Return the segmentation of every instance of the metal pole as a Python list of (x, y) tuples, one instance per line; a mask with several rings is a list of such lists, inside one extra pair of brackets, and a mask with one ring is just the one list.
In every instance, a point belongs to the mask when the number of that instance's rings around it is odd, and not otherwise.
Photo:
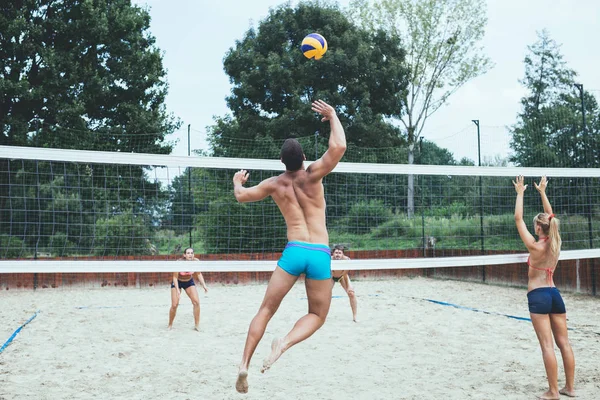
[(315, 135), (315, 162), (318, 158), (318, 135), (319, 135), (318, 131), (316, 131), (314, 137)]
[[(426, 252), (427, 245), (425, 235), (425, 224), (424, 211), (425, 207), (424, 202), (424, 176), (420, 174), (420, 179), (421, 183), (420, 187), (421, 193), (421, 206), (422, 228), (422, 248), (423, 258), (427, 257)], [(420, 137), (419, 150), (419, 164), (423, 163), (422, 162), (422, 145), (423, 137)]]
[[(482, 183), (482, 179), (481, 174), (478, 178), (479, 184), (479, 189), (480, 211), (480, 232), (481, 250), (481, 254), (484, 254), (485, 249), (484, 242), (484, 237), (483, 214), (483, 206)], [(481, 167), (481, 157), (480, 134), (480, 120), (471, 120), (476, 125), (477, 129), (478, 153), (478, 166)], [(486, 275), (485, 266), (482, 266), (482, 281), (485, 282), (486, 280)]]
[[(591, 203), (592, 201), (590, 192), (589, 187), (588, 179), (584, 178), (586, 195), (587, 199), (587, 209), (586, 211), (588, 219), (588, 227), (589, 247), (593, 249), (593, 233), (591, 215), (592, 217)], [(584, 90), (582, 84), (575, 84), (576, 88), (579, 90), (580, 94), (582, 117), (583, 129), (582, 128), (583, 136), (584, 149), (586, 149), (588, 140), (585, 109)], [(588, 156), (587, 158), (587, 151), (584, 156), (584, 162), (586, 167), (589, 167)]]
[[(188, 200), (191, 204), (189, 209), (191, 210), (193, 205), (192, 199), (191, 192), (191, 167), (187, 166), (188, 176)], [(192, 228), (191, 221), (193, 217), (193, 215), (188, 216), (190, 217), (188, 221), (189, 225), (189, 247), (192, 247)], [(188, 156), (191, 156), (191, 135), (190, 137), (191, 124), (188, 124)]]
[[(592, 199), (589, 187), (588, 179), (584, 178), (585, 186), (585, 193), (587, 200), (587, 210), (586, 210), (588, 222), (588, 230), (589, 248), (593, 249), (593, 239), (592, 214), (591, 203), (592, 205)], [(582, 84), (575, 84), (575, 86), (579, 91), (580, 95), (582, 116), (583, 130), (582, 128), (583, 135), (584, 151), (587, 150), (588, 139), (586, 122), (584, 88)], [(596, 296), (596, 277), (595, 264), (592, 264), (591, 268), (592, 290), (592, 294)], [(589, 167), (588, 157), (586, 151), (584, 158), (585, 166)]]

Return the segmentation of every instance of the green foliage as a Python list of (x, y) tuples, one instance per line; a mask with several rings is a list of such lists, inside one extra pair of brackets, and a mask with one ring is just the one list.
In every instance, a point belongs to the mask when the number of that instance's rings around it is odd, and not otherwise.
[(341, 243), (348, 244), (351, 250), (386, 250), (409, 249), (420, 248), (421, 238), (411, 238), (388, 236), (375, 238), (372, 234), (366, 234), (360, 235), (332, 230), (329, 234), (331, 245)]
[(51, 236), (49, 242), (47, 249), (51, 254), (53, 256), (59, 256), (59, 257), (71, 255), (78, 253), (78, 249), (77, 245), (70, 240), (68, 236), (64, 233), (58, 233)]
[[(567, 215), (563, 216), (559, 216), (560, 220), (560, 226), (561, 238), (563, 242), (562, 250), (568, 250), (585, 249), (589, 248), (589, 240), (588, 221), (585, 217), (577, 215)], [(596, 224), (600, 223), (597, 219), (593, 222)], [(598, 245), (597, 241), (595, 245)]]
[[(481, 250), (480, 221), (479, 216), (463, 217), (456, 214), (451, 217), (428, 216), (421, 218), (409, 218), (404, 215), (394, 215), (392, 219), (378, 226), (366, 234), (353, 234), (334, 229), (330, 233), (330, 243), (347, 243), (352, 250), (373, 250), (418, 249), (423, 247), (423, 237), (434, 237), (436, 241), (435, 249)], [(519, 237), (512, 214), (487, 216), (483, 219), (484, 227), (484, 250), (520, 251), (525, 253), (527, 250)], [(587, 220), (579, 216), (573, 217), (564, 217), (561, 226), (564, 250), (588, 247)], [(527, 217), (528, 220), (533, 219), (532, 215)]]
[[(180, 124), (165, 112), (164, 102), (167, 92), (166, 73), (162, 64), (162, 55), (149, 31), (150, 17), (147, 11), (133, 5), (127, 0), (110, 0), (98, 2), (71, 0), (50, 3), (38, 0), (26, 2), (9, 2), (4, 6), (0, 18), (0, 26), (3, 33), (0, 37), (0, 72), (2, 92), (9, 95), (0, 97), (0, 108), (5, 111), (0, 116), (0, 144), (68, 148), (89, 148), (86, 144), (93, 141), (95, 150), (132, 151), (135, 143), (136, 151), (151, 153), (168, 153), (172, 147), (164, 142), (165, 135), (172, 132)], [(95, 135), (103, 135), (103, 141), (95, 141)], [(130, 135), (152, 133), (137, 138)]]
[(21, 257), (25, 257), (28, 255), (29, 251), (25, 245), (24, 241), (15, 236), (10, 236), (6, 234), (0, 234), (0, 259), (12, 259)]
[(600, 162), (598, 157), (600, 145), (600, 111), (596, 99), (588, 92), (582, 92), (587, 118), (585, 130), (583, 124), (581, 97), (575, 86), (577, 73), (568, 67), (560, 51), (560, 47), (544, 30), (538, 35), (538, 41), (529, 48), (529, 52), (525, 58), (525, 77), (522, 83), (528, 90), (527, 95), (521, 99), (522, 109), (518, 116), (518, 121), (512, 128), (511, 146), (515, 152), (510, 160), (521, 166), (532, 167), (598, 167)]
[[(194, 201), (195, 197), (192, 193), (189, 182), (192, 178), (188, 175), (192, 173), (192, 169), (186, 168), (185, 173), (173, 179), (168, 189), (169, 193), (169, 202), (170, 206), (166, 217), (163, 222), (164, 226), (172, 228), (178, 235), (189, 231), (192, 227), (194, 216), (201, 210), (197, 208)], [(195, 185), (201, 184), (194, 180)]]
[(450, 204), (446, 206), (439, 206), (431, 209), (427, 211), (427, 216), (442, 217), (448, 217), (455, 216), (466, 217), (473, 214), (474, 210), (470, 207), (463, 203), (458, 201), (455, 201)]
[(441, 148), (434, 143), (427, 140), (422, 140), (418, 147), (418, 155), (416, 159), (418, 164), (429, 165), (456, 165), (457, 163), (452, 153), (448, 149)]
[(392, 211), (384, 205), (383, 201), (379, 200), (369, 200), (367, 201), (360, 201), (352, 205), (349, 210), (348, 215), (337, 223), (338, 230), (356, 234), (362, 234), (370, 232), (375, 227), (388, 221), (392, 216)]
[[(538, 34), (538, 41), (531, 46), (525, 60), (525, 77), (522, 83), (529, 93), (521, 100), (522, 108), (516, 124), (511, 127), (512, 133), (511, 147), (514, 151), (511, 161), (520, 166), (529, 167), (600, 168), (600, 109), (594, 96), (585, 91), (579, 92), (576, 87), (576, 72), (569, 68), (560, 51), (560, 46), (549, 36), (548, 32), (544, 31)], [(549, 196), (554, 199), (553, 208), (565, 214), (580, 214), (591, 213), (591, 206), (599, 195), (597, 179), (554, 178), (549, 187)], [(585, 107), (586, 121), (585, 127), (583, 123), (582, 107)], [(560, 192), (554, 192), (558, 187)]]
[(405, 240), (408, 238), (421, 238), (422, 227), (421, 223), (421, 219), (413, 218), (409, 218), (404, 215), (395, 215), (392, 219), (374, 228), (371, 233), (373, 238), (403, 238), (400, 240)]
[(270, 201), (264, 201), (259, 203), (239, 204), (232, 195), (227, 195), (210, 202), (207, 212), (198, 217), (201, 221), (200, 225), (204, 227), (203, 232), (203, 242), (207, 253), (269, 252), (281, 251), (287, 242), (285, 221), (274, 203)]
[[(150, 19), (148, 12), (126, 0), (87, 1), (69, 0), (54, 2), (34, 0), (25, 2), (2, 2), (0, 20), (0, 144), (5, 145), (169, 154), (173, 145), (165, 139), (181, 124), (164, 108), (167, 91), (166, 72), (162, 64), (162, 55), (149, 31)], [(0, 171), (12, 171), (0, 174), (0, 221), (14, 221), (11, 228), (0, 222), (0, 233), (21, 234), (10, 229), (29, 229), (25, 237), (30, 247), (34, 241), (42, 248), (48, 244), (53, 232), (77, 239), (77, 245), (89, 252), (92, 234), (85, 230), (94, 227), (96, 212), (105, 207), (108, 212), (118, 212), (127, 207), (151, 216), (164, 199), (157, 185), (148, 180), (142, 166), (108, 166), (88, 167), (43, 163), (24, 163), (26, 174), (35, 171), (36, 175), (19, 177), (6, 159), (0, 159)], [(52, 223), (21, 225), (17, 222), (39, 221), (50, 209), (56, 218)], [(118, 191), (93, 190), (94, 188), (121, 187), (127, 184), (129, 198), (125, 201)], [(41, 181), (28, 181), (37, 175)], [(73, 187), (82, 187), (78, 193), (74, 193)]]
[[(353, 25), (335, 5), (304, 1), (294, 8), (287, 4), (274, 8), (258, 26), (247, 31), (245, 37), (230, 49), (224, 60), (224, 67), (233, 85), (232, 93), (226, 100), (232, 115), (217, 118), (215, 125), (210, 128), (209, 137), (214, 155), (235, 157), (255, 157), (258, 150), (262, 157), (277, 157), (283, 139), (290, 137), (311, 138), (315, 132), (328, 131), (328, 127), (317, 118), (311, 108), (311, 101), (323, 99), (335, 107), (345, 128), (348, 142), (361, 147), (390, 147), (402, 145), (399, 130), (385, 121), (385, 117), (396, 114), (401, 108), (401, 99), (407, 83), (404, 65), (404, 52), (397, 37), (379, 31), (370, 33)], [(319, 32), (328, 40), (329, 50), (323, 59), (317, 61), (305, 59), (300, 50), (300, 44), (304, 36), (312, 32)]]
[[(487, 21), (485, 0), (395, 0), (352, 0), (349, 10), (350, 18), (361, 26), (373, 32), (381, 30), (395, 37), (399, 37), (406, 49), (406, 65), (408, 69), (408, 90), (403, 91), (401, 105), (391, 116), (400, 120), (405, 128), (408, 147), (408, 164), (414, 164), (414, 151), (428, 118), (447, 102), (448, 98), (467, 82), (488, 71), (492, 65), (490, 59), (484, 55), (480, 44), (484, 36)], [(413, 176), (408, 176), (407, 212), (412, 217), (415, 211), (414, 187)]]
[(484, 217), (484, 234), (486, 239), (494, 237), (504, 237), (511, 236), (518, 239), (518, 233), (515, 226), (515, 222), (514, 215), (510, 214), (504, 214), (498, 215), (488, 216)]
[(94, 252), (97, 255), (141, 255), (150, 253), (151, 245), (149, 238), (152, 237), (148, 222), (142, 217), (133, 213), (130, 209), (119, 214), (97, 220), (95, 225), (96, 237)]
[(483, 50), (480, 43), (484, 36), (487, 22), (486, 7), (484, 0), (440, 0), (436, 1), (420, 0), (400, 0), (396, 1), (378, 0), (353, 0), (348, 13), (356, 23), (372, 31), (382, 30), (394, 36), (399, 36), (407, 50), (406, 63), (409, 70), (408, 90), (403, 92), (402, 110), (396, 110), (394, 116), (402, 120), (407, 130), (409, 144), (416, 144), (427, 118), (440, 108), (455, 91), (470, 80), (488, 71), (492, 65), (490, 59), (482, 54)]
[(155, 246), (159, 254), (176, 254), (183, 253), (183, 249), (187, 246), (184, 245), (189, 242), (186, 234), (176, 234), (175, 230), (165, 229), (161, 229), (156, 231), (154, 236), (152, 242)]
[[(189, 246), (190, 238), (190, 231), (178, 234), (173, 230), (167, 229), (160, 229), (155, 232), (152, 242), (156, 249), (158, 254), (174, 254), (181, 255), (184, 249)], [(196, 254), (200, 254), (205, 253), (203, 238), (204, 236), (199, 229), (195, 228), (191, 230), (192, 242), (192, 247)]]
[(480, 222), (479, 217), (469, 217), (463, 218), (458, 215), (453, 215), (449, 218), (441, 218), (435, 217), (426, 220), (426, 235), (432, 236), (437, 238), (440, 245), (451, 247), (447, 243), (472, 243), (480, 240)]

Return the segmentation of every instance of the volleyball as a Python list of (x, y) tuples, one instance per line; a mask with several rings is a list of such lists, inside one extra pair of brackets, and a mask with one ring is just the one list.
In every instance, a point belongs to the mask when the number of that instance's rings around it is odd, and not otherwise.
[(327, 42), (323, 36), (317, 33), (311, 33), (304, 38), (301, 45), (301, 49), (306, 58), (320, 60), (327, 50)]

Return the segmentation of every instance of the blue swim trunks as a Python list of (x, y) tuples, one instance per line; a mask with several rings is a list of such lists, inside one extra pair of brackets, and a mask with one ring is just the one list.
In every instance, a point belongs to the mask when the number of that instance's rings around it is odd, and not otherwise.
[(561, 314), (566, 313), (565, 305), (559, 291), (556, 287), (542, 287), (530, 291), (527, 295), (529, 309), (530, 313), (539, 314)]
[(305, 273), (307, 279), (320, 280), (331, 279), (331, 256), (330, 249), (327, 245), (319, 244), (315, 244), (297, 241), (291, 241), (286, 246), (283, 252), (282, 256), (278, 262), (278, 266), (291, 275), (298, 276)]

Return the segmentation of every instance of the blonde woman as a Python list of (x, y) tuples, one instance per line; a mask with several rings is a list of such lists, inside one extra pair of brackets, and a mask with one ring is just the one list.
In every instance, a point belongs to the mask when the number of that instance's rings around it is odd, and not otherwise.
[[(533, 220), (534, 232), (538, 237), (537, 241), (528, 230), (523, 218), (523, 200), (526, 187), (523, 176), (519, 176), (513, 182), (517, 195), (515, 209), (515, 221), (520, 236), (529, 252), (528, 265), (528, 302), (531, 320), (540, 344), (550, 390), (538, 397), (542, 399), (559, 399), (561, 394), (571, 397), (575, 397), (574, 384), (574, 374), (575, 364), (574, 355), (568, 339), (566, 309), (560, 293), (554, 284), (553, 275), (558, 263), (561, 246), (561, 239), (559, 231), (559, 221), (554, 215), (549, 201), (545, 192), (547, 185), (547, 177), (542, 177), (539, 184), (533, 183), (540, 194), (544, 209), (544, 213), (539, 213)], [(559, 348), (563, 360), (566, 378), (566, 384), (562, 389), (558, 390), (558, 371), (553, 339)]]
[[(192, 302), (195, 326), (195, 330), (199, 331), (200, 315), (200, 309), (199, 296), (195, 284), (194, 278), (196, 278), (203, 288), (206, 294), (208, 290), (201, 272), (175, 272), (172, 277), (171, 290), (171, 306), (169, 314), (169, 322), (168, 329), (171, 330), (181, 296), (181, 290), (184, 290)], [(191, 248), (185, 248), (182, 258), (177, 261), (194, 261), (199, 262), (199, 259), (194, 256), (194, 250)]]

